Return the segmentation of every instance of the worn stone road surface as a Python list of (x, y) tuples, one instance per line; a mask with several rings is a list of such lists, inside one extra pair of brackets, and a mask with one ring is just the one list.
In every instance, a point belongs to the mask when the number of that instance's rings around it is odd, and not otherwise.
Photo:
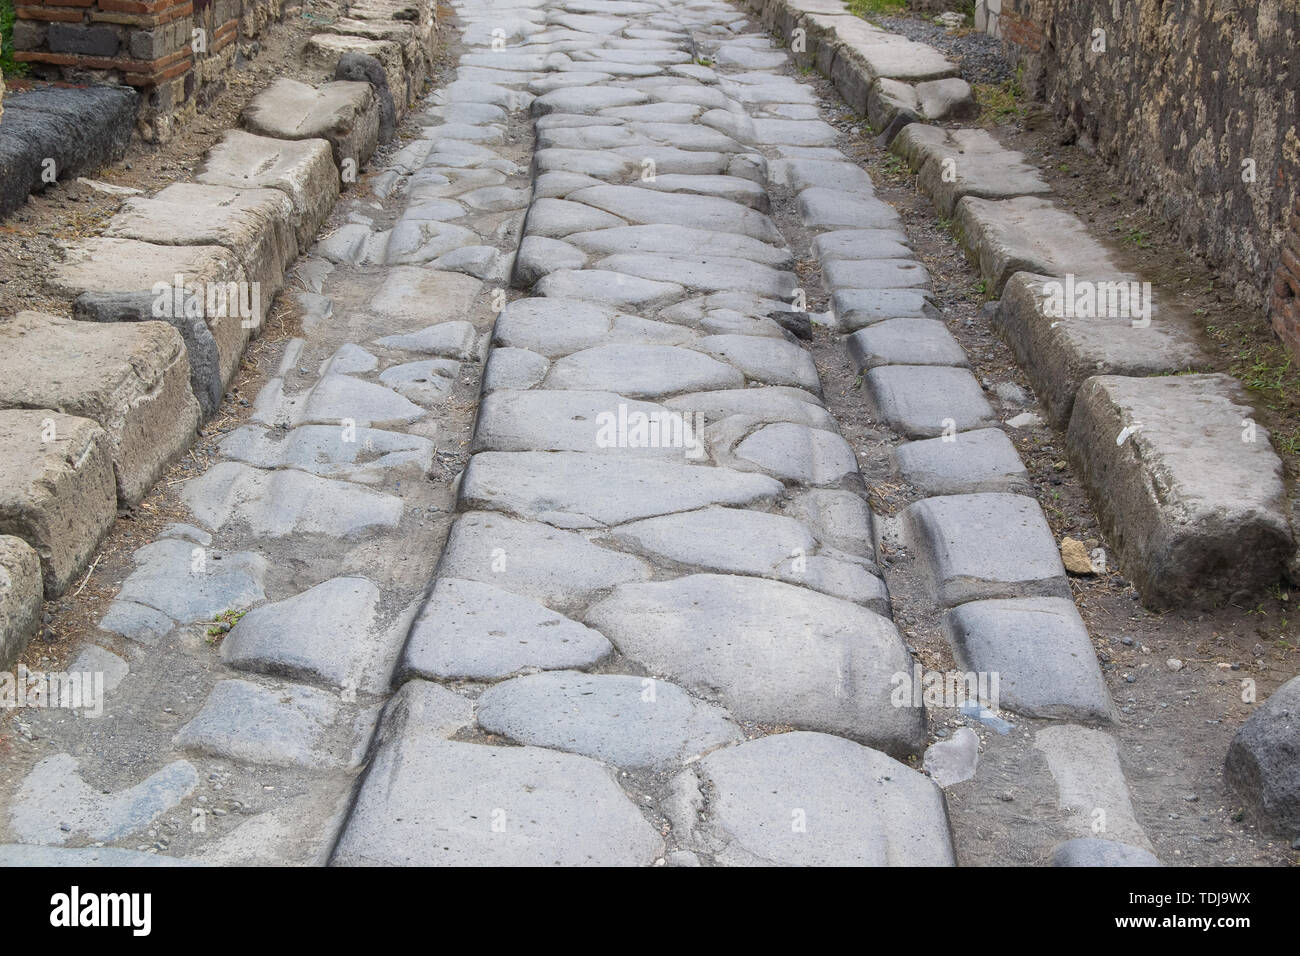
[[(788, 232), (812, 232), (837, 315), (884, 422), (913, 441), (901, 458), (937, 490), (896, 528), (925, 559), (935, 606), (950, 609), (952, 640), (970, 671), (1003, 671), (1003, 702), (1032, 716), (1104, 721), (1112, 708), (1038, 503), (1018, 493), (1023, 468), (925, 292), (928, 277), (865, 172), (842, 156), (815, 94), (766, 32), (721, 0), (464, 0), (456, 2), (459, 68), (418, 119), (424, 127), (371, 182), (381, 199), (349, 198), (300, 270), (303, 337), (289, 342), (249, 421), (222, 441), (219, 460), (183, 489), (191, 519), (142, 549), (101, 627), (154, 651), (130, 665), (99, 647), (84, 651), (114, 685), (105, 719), (41, 725), (51, 751), (10, 787), (0, 861), (400, 864), (953, 864), (956, 854), (939, 780), (961, 779), (971, 740), (960, 734), (918, 769), (929, 738), (921, 695), (895, 693), (914, 665), (894, 622), (857, 461), (823, 402)], [(1093, 852), (1085, 807), (1110, 806), (1121, 852), (1146, 853), (1107, 734), (1065, 724), (1041, 736), (1080, 855)], [(216, 652), (203, 641), (202, 621), (245, 611)], [(1070, 771), (1081, 750), (1114, 771), (1100, 776)], [(773, 183), (796, 200), (776, 217)]]

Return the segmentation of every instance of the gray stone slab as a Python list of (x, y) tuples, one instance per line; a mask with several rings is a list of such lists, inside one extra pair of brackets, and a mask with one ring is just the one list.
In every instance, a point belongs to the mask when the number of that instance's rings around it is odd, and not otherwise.
[(743, 235), (774, 245), (783, 244), (782, 235), (768, 216), (741, 204), (714, 197), (659, 193), (630, 186), (614, 186), (610, 185), (580, 190), (570, 195), (571, 200), (589, 205), (625, 219), (629, 224), (668, 224)]
[(926, 572), (932, 593), (944, 608), (974, 600), (1019, 597), (1069, 597), (1070, 593), (1055, 540), (1037, 501), (1020, 495), (986, 493), (931, 498), (911, 505), (904, 512), (912, 543)]
[[(153, 542), (137, 550), (134, 556), (138, 566), (125, 580), (118, 595), (118, 603), (130, 602), (152, 608), (181, 623), (208, 621), (224, 611), (241, 611), (264, 599), (262, 584), (267, 568), (266, 558), (250, 552), (227, 552), (204, 549), (186, 541), (168, 538)], [(153, 623), (161, 627), (161, 622), (149, 618)]]
[(465, 508), (506, 511), (567, 528), (597, 528), (661, 514), (690, 510), (712, 504), (749, 505), (769, 498), (780, 492), (780, 484), (769, 477), (702, 465), (697, 466), (677, 462), (563, 452), (483, 452), (472, 458), (461, 481), (459, 500)]
[[(714, 752), (679, 777), (673, 788), (688, 795), (685, 803), (700, 810), (677, 822), (690, 835), (690, 843), (723, 865), (836, 866), (954, 866), (955, 860), (942, 791), (926, 777), (880, 752), (837, 737), (819, 733), (797, 732), (772, 735)], [(706, 804), (702, 795), (706, 783), (710, 797)]]
[(924, 266), (912, 259), (902, 259), (867, 260), (834, 259), (823, 264), (823, 283), (828, 290), (849, 289), (899, 288), (929, 287), (930, 277)]
[(735, 458), (753, 465), (786, 482), (813, 485), (834, 485), (849, 476), (856, 475), (858, 470), (856, 457), (851, 447), (837, 432), (790, 423), (779, 422), (765, 425), (748, 435), (731, 450)]
[(784, 297), (792, 294), (799, 282), (793, 273), (780, 271), (743, 259), (681, 251), (676, 254), (666, 254), (642, 252), (612, 255), (596, 261), (593, 267), (647, 279), (675, 283), (690, 291), (709, 292), (736, 290), (774, 297)]
[(631, 398), (654, 398), (704, 389), (738, 388), (744, 385), (745, 377), (740, 371), (699, 352), (672, 346), (652, 345), (614, 344), (585, 349), (554, 361), (545, 381), (546, 388), (614, 391)]
[(379, 377), (381, 383), (414, 402), (426, 407), (431, 407), (447, 396), (453, 388), (460, 368), (459, 363), (446, 359), (432, 359), (391, 366), (383, 371)]
[(1003, 147), (988, 131), (981, 129), (945, 129), (914, 123), (902, 131), (891, 146), (891, 150), (907, 159), (917, 172), (918, 189), (930, 196), (941, 216), (952, 217), (959, 199), (965, 196), (994, 200), (1050, 193), (1051, 188), (1022, 153)]
[(684, 328), (620, 313), (613, 307), (576, 299), (557, 297), (536, 297), (510, 302), (498, 317), (493, 334), (494, 345), (525, 349), (552, 358), (566, 355), (593, 347), (619, 344), (642, 345), (677, 345), (695, 339), (694, 333)]
[(1065, 598), (1026, 598), (1020, 599), (971, 601), (945, 613), (943, 624), (960, 670), (998, 676), (996, 709), (1005, 709), (1031, 717), (1089, 721), (1109, 721), (1115, 714), (1088, 632), (1072, 601)]
[(623, 219), (586, 204), (565, 199), (551, 199), (544, 198), (535, 200), (530, 208), (525, 226), (526, 235), (554, 238), (562, 238), (573, 233), (623, 226), (627, 224)]
[(38, 631), (42, 622), (43, 587), (39, 554), (21, 539), (10, 535), (0, 535), (0, 669), (7, 669), (21, 654)]
[(288, 684), (266, 687), (243, 680), (224, 680), (217, 683), (200, 711), (175, 735), (175, 745), (193, 753), (222, 758), (245, 764), (321, 769), (350, 766), (357, 755), (356, 729), (345, 715), (337, 695), (303, 685)]
[(554, 671), (512, 679), (489, 689), (477, 700), (476, 719), (484, 730), (524, 744), (582, 754), (621, 768), (676, 769), (689, 759), (745, 737), (721, 709), (693, 698), (669, 681), (615, 674), (588, 675), (572, 671)]
[(858, 605), (779, 582), (728, 575), (700, 574), (667, 582), (621, 585), (588, 612), (586, 622), (606, 635), (623, 654), (655, 673), (666, 675), (695, 693), (717, 697), (736, 717), (829, 732), (872, 743), (894, 753), (913, 753), (923, 745), (924, 734), (921, 709), (893, 707), (889, 699), (890, 677), (897, 672), (908, 672), (911, 665), (896, 630), (888, 620)]
[(74, 674), (95, 674), (102, 675), (104, 692), (110, 693), (116, 689), (130, 672), (130, 666), (125, 660), (112, 652), (94, 644), (86, 644), (78, 653), (76, 657), (68, 667), (68, 672)]
[(459, 516), (449, 535), (439, 567), (440, 576), (482, 582), (532, 599), (568, 616), (580, 611), (598, 594), (621, 583), (647, 580), (651, 574), (646, 563), (639, 558), (593, 544), (582, 536), (544, 524), (486, 512), (475, 512)]
[(1110, 839), (1089, 837), (1070, 840), (1058, 845), (1052, 852), (1051, 865), (1057, 867), (1157, 867), (1162, 865), (1156, 856), (1148, 850)]
[(822, 264), (837, 260), (901, 259), (913, 256), (907, 237), (901, 230), (889, 228), (844, 230), (819, 234), (813, 241), (813, 253)]
[(591, 666), (608, 655), (613, 647), (600, 633), (553, 611), (530, 598), (482, 582), (441, 577), (414, 625), (399, 667), (399, 679), (414, 677), (444, 680), (495, 680), (522, 672)]
[(950, 440), (939, 438), (910, 442), (897, 446), (891, 452), (897, 471), (909, 483), (926, 496), (968, 494), (986, 492), (1029, 493), (1030, 486), (1026, 469), (1010, 439), (1001, 429), (989, 428), (958, 433)]
[(592, 254), (645, 253), (678, 253), (686, 249), (707, 249), (711, 254), (747, 260), (780, 269), (787, 269), (793, 265), (793, 258), (787, 249), (734, 233), (720, 233), (681, 225), (658, 224), (611, 228), (568, 235), (567, 241)]
[(115, 600), (110, 605), (98, 624), (100, 629), (127, 637), (149, 646), (155, 646), (170, 633), (176, 623), (170, 617), (154, 608), (130, 601)]
[(358, 535), (371, 529), (396, 528), (404, 508), (400, 498), (347, 483), (290, 469), (269, 472), (236, 462), (221, 462), (186, 484), (181, 497), (201, 524), (218, 531), (229, 523), (245, 524), (251, 531), (272, 537), (306, 534), (318, 534), (340, 537)]
[(477, 332), (468, 321), (458, 320), (431, 325), (416, 332), (382, 337), (374, 340), (374, 344), (381, 347), (422, 353), (463, 360), (474, 358), (477, 354), (475, 344)]
[(685, 288), (675, 283), (647, 279), (625, 273), (595, 268), (580, 270), (557, 270), (546, 275), (536, 283), (535, 291), (542, 296), (584, 299), (621, 308), (638, 311), (652, 310), (679, 300), (685, 293)]
[(688, 393), (668, 399), (663, 405), (677, 411), (702, 415), (707, 423), (717, 422), (734, 415), (740, 415), (760, 421), (785, 421), (817, 428), (832, 429), (836, 427), (832, 416), (810, 392), (784, 386), (767, 386)]
[(606, 866), (651, 864), (663, 852), (662, 838), (618, 786), (610, 770), (590, 758), (531, 747), (497, 747), (432, 739), (419, 728), (419, 721), (408, 719), (390, 730), (376, 754), (332, 857), (334, 865)]
[[(1199, 345), (1189, 316), (1180, 315), (1175, 308), (1163, 309), (1148, 300), (1142, 305), (1153, 307), (1143, 318), (1124, 313), (1123, 305), (1111, 314), (1108, 291), (1102, 293), (1108, 303), (1100, 313), (1063, 314), (1067, 293), (1085, 288), (1132, 290), (1136, 278), (1114, 273), (1108, 279), (1065, 282), (1029, 273), (1018, 273), (1008, 281), (994, 317), (994, 327), (1011, 347), (1043, 405), (1048, 421), (1062, 429), (1068, 424), (1076, 396), (1084, 381), (1095, 374), (1137, 377), (1168, 375), (1211, 367)], [(1143, 298), (1140, 293), (1132, 299), (1117, 291), (1120, 303)]]
[(864, 198), (872, 195), (874, 191), (873, 183), (865, 170), (850, 162), (792, 158), (778, 161), (775, 165), (774, 175), (796, 192), (812, 187), (821, 187), (853, 193)]
[(921, 289), (872, 289), (868, 290), (839, 290), (832, 294), (832, 308), (838, 324), (843, 331), (853, 331), (883, 320), (901, 317), (932, 318), (939, 319), (941, 314), (934, 304), (928, 292)]
[(1289, 523), (1281, 462), (1235, 380), (1223, 374), (1146, 378), (1099, 376), (1086, 380), (1076, 399), (1067, 437), (1069, 454), (1093, 502), (1110, 546), (1149, 607), (1214, 606), (1275, 584), (1295, 546)]
[(482, 388), (484, 395), (499, 388), (525, 389), (533, 387), (544, 378), (550, 363), (545, 357), (529, 350), (520, 348), (497, 347), (490, 351), (484, 369)]
[(798, 215), (805, 226), (816, 229), (868, 229), (897, 228), (900, 224), (900, 218), (896, 210), (884, 201), (857, 193), (822, 187), (811, 187), (799, 192), (797, 202)]
[(865, 382), (879, 416), (889, 426), (909, 438), (924, 438), (987, 426), (995, 421), (994, 415), (979, 383), (967, 369), (939, 366), (900, 366), (879, 366), (866, 373)]
[(308, 425), (288, 430), (246, 426), (229, 433), (219, 447), (225, 458), (268, 469), (291, 467), (325, 477), (341, 478), (366, 484), (375, 484), (397, 476), (419, 477), (427, 473), (432, 464), (434, 451), (433, 442), (423, 437), (361, 427), (349, 428), (336, 425)]
[(969, 361), (964, 350), (940, 320), (912, 318), (894, 318), (870, 325), (848, 336), (847, 343), (849, 353), (858, 371), (867, 371), (881, 365), (930, 365), (968, 367)]
[(1271, 694), (1250, 716), (1232, 740), (1226, 757), (1224, 773), (1225, 781), (1240, 797), (1261, 826), (1284, 837), (1292, 837), (1300, 828), (1300, 678), (1292, 678)]
[(390, 388), (351, 376), (328, 373), (305, 391), (292, 395), (283, 394), (281, 379), (272, 380), (259, 395), (252, 419), (269, 425), (284, 427), (302, 424), (323, 423), (338, 426), (350, 422), (359, 427), (388, 423), (407, 424), (425, 416), (426, 410)]
[(527, 235), (521, 242), (515, 262), (513, 284), (521, 288), (529, 288), (544, 276), (551, 272), (563, 269), (573, 270), (582, 268), (587, 262), (588, 255), (576, 246), (564, 241), (537, 235)]
[(726, 334), (703, 337), (691, 343), (691, 347), (704, 352), (741, 370), (747, 379), (769, 385), (789, 386), (806, 389), (815, 393), (820, 392), (820, 380), (810, 352), (793, 343), (779, 339), (747, 335)]

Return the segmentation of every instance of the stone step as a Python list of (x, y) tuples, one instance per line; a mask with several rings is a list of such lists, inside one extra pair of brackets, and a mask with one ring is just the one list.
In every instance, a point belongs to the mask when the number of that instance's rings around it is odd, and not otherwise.
[(324, 139), (330, 143), (335, 165), (345, 186), (354, 181), (378, 147), (379, 109), (374, 91), (369, 83), (337, 81), (315, 87), (281, 76), (253, 98), (242, 114), (243, 122), (251, 133), (286, 140), (305, 140)]
[(967, 196), (993, 200), (1050, 193), (1050, 187), (1033, 166), (1026, 162), (1022, 153), (1002, 147), (987, 131), (979, 129), (947, 129), (915, 123), (906, 127), (892, 142), (891, 151), (904, 158), (917, 173), (917, 188), (930, 197), (941, 216), (951, 218), (960, 199)]
[(0, 671), (7, 671), (40, 629), (42, 618), (43, 588), (40, 559), (36, 551), (22, 539), (9, 535), (0, 535)]
[(1134, 581), (1146, 606), (1156, 609), (1185, 606), (1212, 607), (1276, 584), (1295, 548), (1280, 461), (1234, 378), (1219, 374), (1143, 378), (1100, 375), (1084, 381), (1075, 402), (1067, 436), (1069, 452), (1123, 570)]

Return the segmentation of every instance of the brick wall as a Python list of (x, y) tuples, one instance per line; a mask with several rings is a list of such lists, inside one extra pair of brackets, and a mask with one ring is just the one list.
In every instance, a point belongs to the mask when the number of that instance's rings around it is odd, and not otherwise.
[[(1152, 213), (1175, 226), (1184, 245), (1207, 260), (1245, 301), (1267, 312), (1275, 330), (1300, 356), (1300, 323), (1296, 322), (1295, 204), (1300, 196), (1300, 0), (1001, 0), (1000, 27), (1009, 54), (1022, 65), (1028, 91), (1046, 101), (1079, 145), (1108, 159)], [(1097, 44), (1104, 30), (1104, 51)]]
[(282, 18), (287, 0), (16, 0), (15, 59), (29, 63), (36, 79), (78, 83), (123, 83), (139, 88), (142, 94), (138, 130), (143, 139), (156, 142), (168, 139), (176, 127), (222, 91), (224, 75), (233, 63), (237, 39), (256, 36), (269, 23)]

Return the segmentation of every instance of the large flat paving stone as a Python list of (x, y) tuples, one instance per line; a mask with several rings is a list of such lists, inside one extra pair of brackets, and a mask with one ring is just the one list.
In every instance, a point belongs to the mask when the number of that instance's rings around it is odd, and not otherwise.
[[(684, 795), (686, 805), (699, 813), (684, 814), (679, 824), (689, 835), (690, 844), (722, 865), (835, 866), (954, 866), (955, 859), (942, 790), (925, 776), (878, 751), (829, 734), (796, 732), (767, 736), (710, 753), (675, 781), (675, 789)], [(701, 793), (707, 784), (710, 796), (706, 804)]]
[(1069, 454), (1090, 496), (1112, 549), (1148, 607), (1215, 606), (1240, 595), (1274, 585), (1295, 545), (1289, 524), (1281, 463), (1264, 428), (1253, 425), (1254, 414), (1235, 380), (1223, 374), (1146, 378), (1098, 376), (1085, 381), (1075, 401), (1067, 437)]
[[(624, 345), (678, 345), (696, 338), (692, 330), (619, 312), (614, 308), (583, 300), (552, 297), (534, 297), (510, 302), (498, 317), (493, 333), (494, 346), (525, 349), (550, 358), (557, 358), (597, 346)], [(620, 352), (598, 353), (617, 356)]]
[(359, 762), (362, 736), (369, 727), (359, 727), (351, 709), (342, 705), (338, 695), (305, 685), (287, 684), (264, 686), (243, 680), (220, 680), (198, 713), (174, 735), (175, 745), (191, 753), (222, 758), (245, 764), (323, 769), (352, 766)]
[(941, 216), (952, 217), (958, 201), (965, 196), (995, 200), (1050, 193), (1052, 189), (1020, 152), (1003, 147), (988, 131), (980, 129), (947, 129), (915, 123), (906, 127), (893, 142), (891, 150), (906, 159), (917, 172), (919, 189), (930, 197)]
[(401, 709), (402, 719), (386, 720), (383, 737), (332, 857), (334, 865), (608, 866), (649, 865), (663, 852), (662, 838), (615, 782), (613, 771), (591, 758), (532, 747), (498, 747), (438, 739), (412, 707)]
[(1017, 597), (1069, 597), (1070, 592), (1056, 543), (1039, 504), (1033, 498), (1008, 494), (987, 493), (930, 498), (909, 506), (904, 513), (914, 547), (926, 571), (932, 592), (944, 608), (974, 600)]
[(1012, 442), (1001, 429), (989, 428), (958, 433), (950, 438), (937, 438), (905, 443), (895, 447), (891, 452), (897, 471), (907, 482), (927, 496), (967, 494), (989, 492), (1027, 493), (1030, 488), (1027, 471)]
[(581, 535), (544, 524), (487, 512), (470, 512), (459, 517), (449, 535), (439, 567), (440, 576), (481, 582), (530, 598), (566, 615), (582, 610), (595, 596), (621, 583), (646, 580), (651, 576), (647, 563), (636, 557), (593, 544)]
[(859, 230), (897, 228), (900, 223), (899, 215), (893, 207), (869, 193), (851, 192), (823, 187), (809, 187), (798, 194), (797, 209), (801, 222), (812, 229)]
[(347, 431), (337, 425), (306, 425), (291, 429), (244, 426), (233, 431), (220, 445), (221, 454), (226, 458), (267, 469), (294, 468), (324, 477), (341, 478), (366, 484), (380, 483), (392, 476), (418, 477), (428, 473), (434, 457), (433, 441), (419, 436), (362, 427)]
[(778, 421), (758, 428), (733, 447), (730, 452), (737, 467), (755, 467), (783, 481), (807, 485), (835, 485), (858, 472), (857, 458), (852, 448), (837, 432)]
[(696, 694), (717, 699), (736, 717), (840, 734), (900, 754), (915, 752), (924, 744), (922, 709), (894, 707), (890, 700), (891, 675), (908, 672), (912, 664), (891, 621), (858, 605), (779, 582), (728, 575), (698, 574), (667, 582), (622, 585), (588, 611), (586, 622), (606, 635), (623, 654), (655, 673), (671, 678)]
[(243, 121), (251, 133), (288, 140), (324, 139), (330, 143), (335, 165), (341, 170), (351, 169), (353, 175), (360, 172), (377, 148), (379, 132), (379, 108), (373, 88), (366, 82), (334, 81), (314, 87), (286, 77), (278, 77), (253, 98), (242, 114)]
[(531, 598), (478, 581), (441, 577), (411, 630), (399, 670), (399, 679), (412, 678), (466, 680), (495, 680), (528, 670), (566, 669), (589, 666), (609, 655), (613, 647), (600, 633), (558, 613)]
[(859, 371), (867, 371), (881, 365), (934, 365), (968, 367), (969, 361), (964, 350), (941, 321), (932, 319), (908, 318), (895, 318), (876, 323), (851, 334), (847, 340), (850, 355)]
[(644, 278), (630, 274), (606, 269), (589, 268), (580, 270), (560, 269), (549, 273), (536, 282), (535, 290), (538, 295), (591, 300), (624, 309), (640, 311), (653, 310), (679, 300), (685, 293), (684, 287), (676, 283)]
[(544, 383), (547, 388), (558, 389), (611, 391), (633, 398), (655, 399), (680, 393), (711, 389), (729, 389), (743, 386), (746, 378), (741, 371), (700, 352), (667, 345), (611, 344), (592, 347), (563, 357), (553, 363)]
[(998, 675), (997, 707), (1032, 717), (1090, 721), (1109, 721), (1115, 714), (1088, 632), (1072, 600), (1061, 598), (1025, 598), (1021, 599), (973, 601), (946, 612), (943, 625), (960, 669), (977, 674)]
[(118, 496), (128, 508), (137, 505), (170, 462), (190, 447), (201, 413), (190, 387), (189, 370), (183, 341), (175, 329), (163, 322), (107, 324), (80, 322), (33, 312), (20, 312), (0, 328), (0, 408), (51, 408), (98, 423), (105, 431), (111, 452)]
[(786, 297), (796, 288), (797, 280), (793, 273), (779, 271), (747, 260), (714, 255), (700, 255), (682, 250), (675, 254), (647, 253), (643, 252), (612, 255), (596, 261), (592, 267), (657, 281), (671, 281), (695, 292), (742, 291), (773, 297)]
[[(1048, 420), (1059, 429), (1067, 426), (1077, 393), (1086, 379), (1097, 374), (1137, 377), (1174, 374), (1208, 367), (1208, 360), (1199, 346), (1189, 322), (1172, 310), (1163, 315), (1156, 307), (1142, 319), (1125, 313), (1122, 305), (1112, 313), (1108, 304), (1098, 313), (1061, 314), (1066, 296), (1075, 283), (1025, 272), (1014, 275), (1005, 287), (994, 320), (994, 327), (1011, 347), (1043, 405)], [(1093, 283), (1102, 290), (1107, 282), (1131, 290), (1130, 279), (1113, 272), (1111, 279)], [(1127, 296), (1117, 290), (1117, 301), (1123, 303)]]
[(1098, 837), (1079, 837), (1060, 844), (1054, 848), (1051, 859), (1051, 866), (1059, 867), (1156, 867), (1161, 865), (1159, 859), (1148, 850), (1115, 840)]
[(702, 415), (706, 423), (720, 421), (731, 416), (743, 416), (757, 421), (776, 422), (790, 422), (815, 428), (832, 429), (836, 427), (834, 420), (815, 395), (801, 389), (784, 386), (766, 386), (740, 389), (724, 389), (678, 395), (664, 402), (665, 407), (682, 412)]
[(794, 264), (789, 250), (736, 233), (720, 233), (684, 225), (656, 224), (617, 227), (570, 234), (565, 240), (591, 254), (678, 253), (685, 249), (705, 249), (716, 255), (749, 260), (779, 269), (787, 269)]
[(186, 484), (181, 497), (199, 522), (216, 531), (230, 523), (244, 524), (253, 532), (273, 537), (304, 534), (318, 534), (337, 537), (353, 536), (372, 529), (396, 528), (404, 508), (400, 498), (351, 484), (290, 469), (269, 472), (237, 462), (221, 462)]
[(402, 424), (413, 422), (427, 414), (427, 410), (391, 388), (348, 375), (327, 372), (308, 389), (292, 395), (284, 394), (282, 379), (272, 379), (259, 395), (254, 409), (253, 420), (270, 425), (284, 427), (312, 423), (329, 424), (337, 427), (349, 422), (358, 427), (387, 423)]
[[(266, 558), (251, 552), (225, 552), (198, 547), (192, 542), (175, 538), (162, 538), (137, 550), (133, 556), (138, 566), (123, 583), (116, 600), (101, 622), (101, 627), (149, 644), (156, 644), (169, 628), (168, 621), (187, 623), (212, 620), (223, 611), (242, 611), (264, 599), (263, 582), (267, 569)], [(151, 633), (143, 630), (145, 625), (155, 628)]]
[(832, 293), (832, 308), (838, 324), (843, 331), (851, 332), (875, 323), (894, 318), (906, 317), (939, 319), (941, 314), (934, 304), (928, 291), (918, 288), (905, 289), (842, 289)]
[(905, 259), (913, 255), (906, 234), (897, 228), (857, 229), (852, 229), (823, 233), (815, 238), (812, 246), (815, 257), (822, 263), (841, 260)]
[(0, 410), (0, 449), (5, 450), (0, 465), (0, 534), (15, 536), (27, 542), (39, 555), (45, 599), (61, 596), (88, 562), (116, 517), (117, 499), (110, 440), (102, 428), (90, 420), (47, 410)]
[(1034, 748), (1042, 752), (1058, 790), (1058, 803), (1064, 818), (1062, 822), (1065, 830), (1075, 837), (1092, 838), (1098, 834), (1097, 825), (1103, 823), (1105, 838), (1149, 850), (1150, 843), (1135, 813), (1115, 738), (1105, 731), (1069, 724), (1058, 723), (1039, 730), (1034, 734)]
[(735, 202), (714, 197), (659, 193), (630, 186), (607, 185), (583, 189), (570, 194), (570, 199), (618, 216), (630, 224), (664, 224), (685, 226), (711, 231), (740, 234), (770, 244), (779, 245), (783, 243), (781, 234), (771, 219), (765, 214)]
[(1094, 238), (1084, 222), (1076, 215), (1060, 208), (1052, 201), (1038, 196), (1027, 196), (998, 200), (981, 199), (971, 195), (957, 202), (954, 216), (956, 233), (988, 284), (991, 296), (1000, 296), (1008, 280), (1018, 271), (1058, 277), (1070, 273), (1080, 276), (1118, 277), (1124, 273), (1112, 251)]
[(908, 438), (925, 438), (983, 427), (995, 422), (993, 411), (979, 383), (968, 369), (955, 367), (890, 365), (873, 368), (865, 375), (865, 382), (878, 414), (885, 423)]
[(249, 281), (259, 283), (262, 299), (268, 304), (283, 285), (283, 277), (300, 252), (293, 224), (293, 204), (285, 193), (276, 189), (258, 188), (242, 189), (195, 183), (173, 183), (149, 198), (139, 197), (128, 199), (103, 232), (104, 236), (139, 240), (163, 245), (222, 246), (236, 255)]
[(598, 528), (662, 514), (691, 510), (713, 504), (748, 505), (774, 497), (782, 486), (772, 478), (728, 469), (666, 461), (564, 452), (486, 452), (474, 455), (466, 469), (459, 491), (459, 501), (465, 509), (497, 510), (528, 517), (564, 528)]
[(40, 560), (34, 549), (24, 541), (11, 535), (0, 535), (0, 670), (7, 670), (25, 649), (33, 636), (37, 633), (42, 621), (43, 589)]
[(273, 188), (285, 193), (293, 204), (292, 223), (296, 232), (299, 249), (307, 249), (339, 196), (339, 172), (334, 162), (330, 144), (322, 139), (289, 140), (251, 134), (231, 128), (208, 153), (195, 178), (197, 183), (238, 188)]
[(290, 598), (258, 607), (244, 615), (221, 642), (222, 661), (235, 669), (299, 680), (312, 680), (332, 687), (384, 691), (386, 680), (402, 636), (381, 623), (378, 610), (381, 595), (377, 585), (363, 577), (335, 577)]
[(503, 736), (520, 743), (581, 754), (621, 768), (675, 769), (693, 757), (744, 738), (740, 730), (720, 708), (694, 698), (669, 681), (615, 674), (586, 675), (575, 671), (554, 671), (516, 678), (491, 687), (477, 700), (476, 713), (479, 725), (487, 732)]
[(802, 388), (815, 393), (820, 392), (820, 381), (817, 370), (810, 353), (796, 344), (784, 340), (750, 335), (724, 334), (703, 337), (694, 341), (691, 346), (733, 366), (744, 372), (747, 379), (769, 385), (781, 385)]

